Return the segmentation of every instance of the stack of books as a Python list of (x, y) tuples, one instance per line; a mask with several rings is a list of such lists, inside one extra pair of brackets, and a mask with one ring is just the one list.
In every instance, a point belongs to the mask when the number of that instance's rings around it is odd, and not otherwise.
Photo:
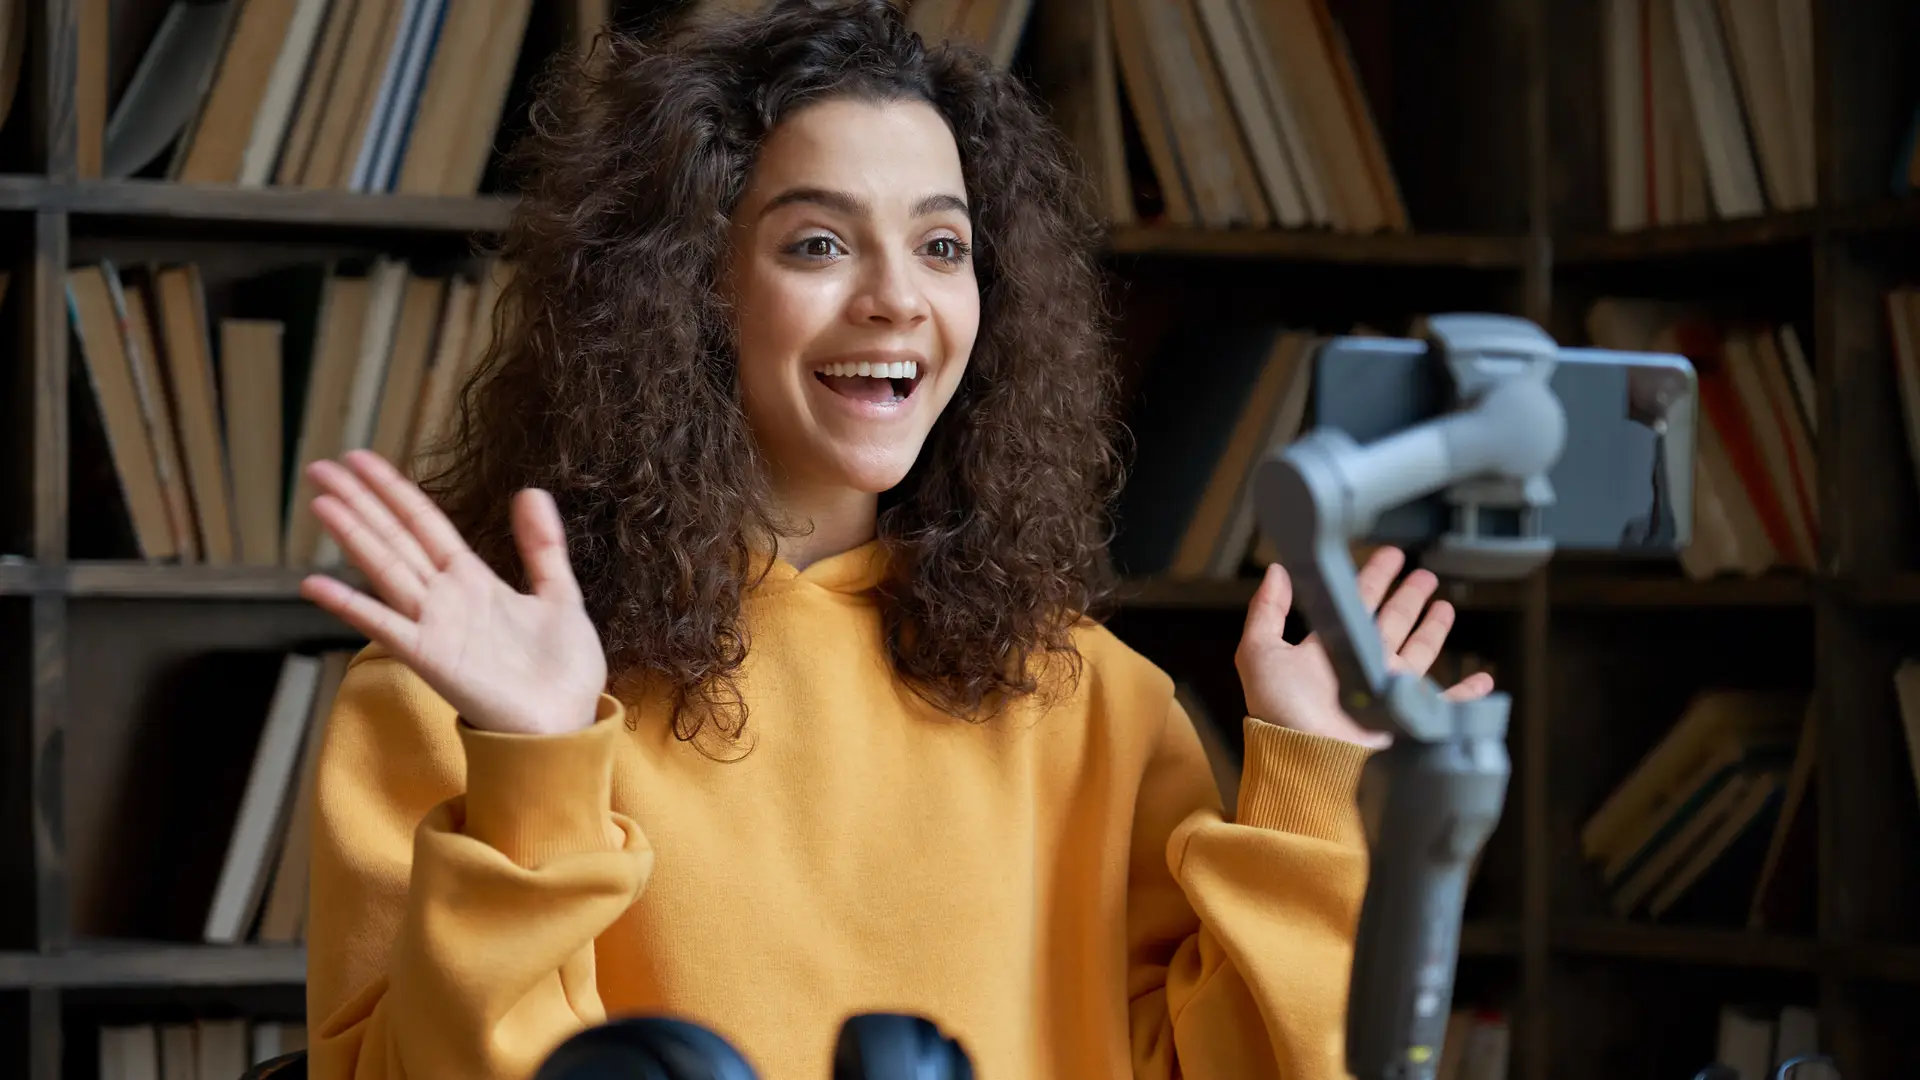
[(314, 492), (303, 471), (313, 461), (366, 447), (407, 468), (417, 467), (450, 421), (456, 393), (492, 342), (494, 307), (510, 268), (492, 262), (476, 274), (420, 274), (398, 259), (376, 257), (368, 260), (292, 265), (236, 284), (231, 314), (211, 311), (198, 265), (186, 262), (123, 268), (108, 260), (73, 268), (68, 275), (69, 310), (86, 379), (79, 415), (95, 422), (76, 442), (107, 447), (102, 468), (75, 472), (118, 494), (89, 504), (124, 508), (124, 520), (104, 532), (127, 535), (136, 556), (147, 561), (303, 568), (336, 565), (340, 558), (309, 508)]
[(1811, 814), (1805, 814), (1817, 752), (1816, 717), (1805, 695), (1771, 691), (1719, 689), (1698, 694), (1672, 729), (1588, 818), (1581, 833), (1582, 855), (1598, 867), (1612, 906), (1618, 915), (1725, 925), (1777, 926), (1784, 920), (1774, 892), (1797, 893), (1813, 869)]
[(1816, 202), (1813, 0), (1606, 0), (1605, 9), (1605, 102), (1611, 227), (1626, 230), (1811, 207)]
[(349, 191), (465, 196), (479, 191), (520, 59), (533, 0), (172, 0), (109, 116), (106, 51), (120, 29), (110, 25), (106, 4), (80, 4), (79, 73), (81, 176), (123, 178), (158, 167), (167, 179), (196, 184), (276, 185)]

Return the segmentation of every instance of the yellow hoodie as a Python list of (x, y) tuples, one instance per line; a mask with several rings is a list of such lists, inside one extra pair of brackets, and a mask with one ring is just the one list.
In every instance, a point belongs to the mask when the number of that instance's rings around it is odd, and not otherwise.
[(877, 543), (796, 570), (783, 561), (746, 602), (751, 649), (743, 674), (753, 752), (723, 763), (674, 738), (663, 720), (603, 696), (597, 724), (576, 734), (542, 737), (489, 734), (458, 725), (452, 708), (401, 663), (372, 646), (354, 660), (334, 706), (320, 759), (308, 951), (311, 1075), (318, 1080), (526, 1080), (553, 1046), (585, 1026), (627, 1013), (669, 1013), (705, 1024), (733, 1042), (766, 1080), (826, 1080), (839, 1023), (858, 1011), (917, 1012), (963, 1042), (982, 1080), (1342, 1078), (1345, 996), (1367, 859), (1354, 793), (1366, 750), (1246, 719), (1246, 765), (1235, 822), (1225, 821), (1204, 751), (1165, 674), (1102, 628), (1078, 631), (1085, 666), (1073, 697), (1048, 712), (977, 725), (945, 718), (908, 693), (886, 663), (878, 609), (867, 591), (885, 572)]

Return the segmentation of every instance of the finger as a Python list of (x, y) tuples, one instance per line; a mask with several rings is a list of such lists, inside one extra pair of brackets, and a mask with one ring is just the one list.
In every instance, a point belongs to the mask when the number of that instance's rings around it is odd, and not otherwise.
[(354, 510), (336, 496), (323, 493), (312, 501), (313, 512), (350, 560), (364, 572), (384, 601), (409, 618), (417, 617), (425, 592), (425, 583)]
[(315, 574), (303, 578), (300, 589), (301, 595), (404, 660), (411, 658), (418, 640), (416, 624), (365, 594), (325, 575)]
[(1405, 553), (1396, 547), (1384, 546), (1375, 551), (1365, 562), (1356, 575), (1356, 582), (1361, 600), (1368, 611), (1372, 612), (1377, 608), (1405, 564)]
[(391, 548), (398, 558), (424, 583), (437, 572), (416, 539), (400, 522), (389, 508), (356, 473), (331, 460), (321, 459), (311, 464), (309, 473), (322, 490), (340, 499)]
[(1495, 685), (1492, 675), (1483, 671), (1470, 675), (1444, 692), (1444, 698), (1455, 701), (1463, 701), (1479, 699), (1491, 693)]
[(1279, 562), (1270, 564), (1249, 605), (1243, 631), (1243, 639), (1253, 641), (1282, 638), (1292, 599), (1291, 578)]
[(526, 488), (516, 496), (514, 507), (514, 535), (533, 591), (536, 595), (565, 602), (580, 603), (580, 590), (571, 568), (564, 532), (564, 524), (552, 496), (543, 490)]
[(1390, 654), (1399, 651), (1437, 588), (1437, 577), (1430, 571), (1420, 568), (1409, 575), (1380, 608), (1377, 620), (1383, 645)]
[(1389, 748), (1393, 741), (1392, 733), (1381, 731), (1365, 730), (1355, 741), (1358, 745), (1372, 749), (1379, 750)]
[(1406, 639), (1398, 651), (1399, 658), (1409, 671), (1424, 675), (1437, 657), (1456, 621), (1456, 609), (1446, 600), (1438, 600), (1430, 606), (1414, 631)]
[(412, 481), (406, 478), (380, 455), (364, 450), (354, 450), (345, 456), (348, 463), (407, 527), (436, 569), (444, 570), (471, 549), (438, 506)]

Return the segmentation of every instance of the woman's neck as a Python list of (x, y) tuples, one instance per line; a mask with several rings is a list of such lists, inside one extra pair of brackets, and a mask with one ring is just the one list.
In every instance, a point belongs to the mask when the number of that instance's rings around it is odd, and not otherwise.
[(776, 492), (779, 513), (784, 520), (804, 531), (799, 535), (778, 537), (777, 556), (802, 571), (812, 563), (852, 549), (873, 539), (876, 535), (878, 496), (846, 487), (816, 488), (787, 483)]

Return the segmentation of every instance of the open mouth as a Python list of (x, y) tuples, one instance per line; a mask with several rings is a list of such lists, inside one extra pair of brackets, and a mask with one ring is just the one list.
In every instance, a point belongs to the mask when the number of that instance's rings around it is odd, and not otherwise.
[(815, 372), (815, 377), (830, 389), (842, 396), (858, 401), (875, 404), (892, 404), (904, 401), (912, 395), (921, 378), (920, 365), (913, 361), (896, 361), (888, 363), (848, 362), (831, 364)]

